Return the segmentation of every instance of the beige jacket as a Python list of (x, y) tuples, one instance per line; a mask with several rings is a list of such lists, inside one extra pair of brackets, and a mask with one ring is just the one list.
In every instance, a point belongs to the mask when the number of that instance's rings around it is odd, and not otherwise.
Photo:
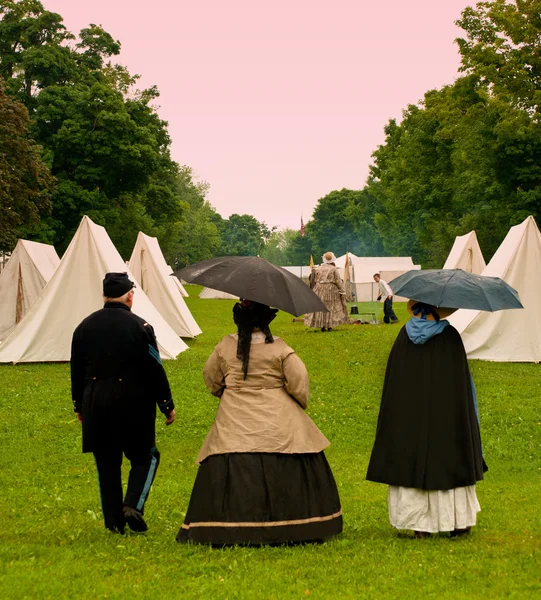
[(237, 452), (317, 453), (326, 448), (330, 443), (304, 411), (307, 406), (309, 397), (309, 379), (304, 363), (284, 341), (277, 337), (273, 344), (265, 344), (263, 334), (253, 334), (251, 345), (247, 379), (243, 381), (242, 362), (236, 357), (237, 345), (237, 335), (228, 335), (221, 340), (207, 361), (203, 371), (205, 382), (212, 394), (221, 398), (216, 417), (197, 458), (199, 463), (210, 455)]

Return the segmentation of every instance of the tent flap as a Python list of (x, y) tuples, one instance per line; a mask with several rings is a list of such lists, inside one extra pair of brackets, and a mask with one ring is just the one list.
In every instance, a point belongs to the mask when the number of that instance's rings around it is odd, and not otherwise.
[(167, 264), (160, 248), (157, 238), (148, 236), (140, 231), (129, 262), (130, 269), (139, 285), (172, 329), (181, 337), (192, 338), (202, 333), (191, 313), (176, 282), (180, 283), (176, 277), (170, 275), (172, 269)]

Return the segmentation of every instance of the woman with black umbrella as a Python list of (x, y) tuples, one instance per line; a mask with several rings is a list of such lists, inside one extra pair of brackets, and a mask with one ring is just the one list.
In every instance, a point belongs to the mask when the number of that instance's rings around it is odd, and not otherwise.
[(335, 481), (323, 451), (330, 444), (305, 412), (309, 395), (308, 374), (302, 361), (284, 341), (271, 335), (269, 326), (277, 311), (256, 302), (244, 300), (234, 305), (233, 314), (238, 333), (224, 337), (216, 347), (204, 367), (205, 382), (212, 394), (220, 398), (216, 419), (198, 455), (199, 468), (184, 523), (177, 536), (177, 541), (213, 544), (256, 544), (323, 541), (342, 531), (342, 513)]

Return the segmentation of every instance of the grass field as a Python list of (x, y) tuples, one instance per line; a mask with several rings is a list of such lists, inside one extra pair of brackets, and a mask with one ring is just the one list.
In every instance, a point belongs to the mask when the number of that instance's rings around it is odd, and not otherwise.
[[(0, 598), (330, 598), (541, 598), (541, 365), (472, 362), (471, 367), (477, 385), (484, 450), (489, 470), (477, 490), (482, 509), (472, 536), (451, 541), (444, 534), (422, 541), (395, 531), (388, 523), (385, 486), (366, 482), (364, 477), (374, 434), (387, 355), (401, 325), (365, 325), (342, 327), (328, 334), (308, 329), (282, 312), (274, 323), (273, 333), (284, 338), (306, 363), (311, 377), (312, 393), (308, 413), (332, 443), (326, 453), (337, 480), (344, 513), (344, 534), (326, 544), (292, 547), (215, 549), (175, 543), (175, 534), (182, 523), (196, 471), (195, 456), (214, 418), (217, 402), (204, 388), (201, 373), (204, 362), (221, 336), (232, 331), (231, 301), (198, 300), (196, 287), (188, 286), (192, 296), (186, 300), (204, 332), (175, 362), (165, 362), (177, 407), (177, 422), (165, 429), (161, 415), (157, 424), (158, 445), (163, 459), (145, 511), (150, 530), (145, 534), (118, 536), (103, 529), (93, 456), (81, 454), (81, 432), (71, 407), (68, 364), (0, 365)], [(402, 323), (406, 318), (404, 305), (394, 305)]]

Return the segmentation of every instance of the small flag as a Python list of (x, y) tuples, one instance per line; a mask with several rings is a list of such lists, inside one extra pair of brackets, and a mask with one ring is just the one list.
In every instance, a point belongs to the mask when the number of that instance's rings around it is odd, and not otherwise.
[(305, 229), (303, 219), (301, 214), (301, 219), (300, 234), (303, 238), (305, 235)]

